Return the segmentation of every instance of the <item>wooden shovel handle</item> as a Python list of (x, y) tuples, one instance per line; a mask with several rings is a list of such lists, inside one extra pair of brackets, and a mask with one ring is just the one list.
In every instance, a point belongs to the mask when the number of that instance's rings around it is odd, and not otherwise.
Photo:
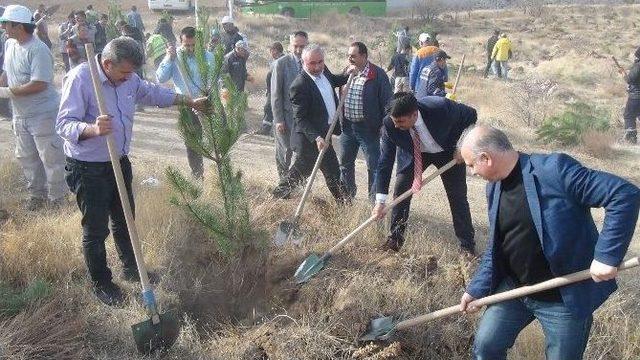
[(461, 61), (456, 77), (452, 90), (452, 94), (455, 94), (457, 90), (457, 88), (465, 60), (466, 54), (463, 54)]
[[(479, 307), (513, 299), (571, 284), (591, 278), (591, 274), (589, 269), (552, 279), (534, 285), (524, 286), (511, 290), (488, 296), (471, 302), (469, 306)], [(458, 313), (460, 312), (460, 305), (455, 305), (450, 307), (417, 317), (405, 320), (397, 324), (395, 329), (400, 330), (415, 326), (438, 318)], [(640, 265), (640, 257), (634, 257), (621, 264), (618, 269), (620, 271), (636, 267)]]
[(296, 223), (302, 212), (306, 201), (310, 193), (318, 170), (325, 154), (328, 149), (332, 135), (341, 113), (346, 97), (348, 89), (354, 78), (354, 74), (351, 74), (343, 91), (336, 111), (333, 116), (331, 124), (324, 138), (325, 143), (325, 147), (319, 152), (313, 168), (306, 185), (301, 199), (295, 212), (293, 222)]
[[(327, 258), (331, 256), (345, 245), (357, 234), (377, 220), (375, 216), (372, 216), (359, 226), (323, 255), (323, 257)], [(422, 180), (422, 186), (425, 185), (455, 165), (456, 165), (456, 160), (454, 159), (449, 162), (432, 173)], [(414, 191), (413, 189), (409, 189), (399, 196), (386, 206), (384, 216), (385, 216), (391, 212), (389, 211), (410, 196), (418, 192)]]
[[(109, 155), (112, 165), (116, 181), (118, 192), (121, 202), (137, 265), (141, 281), (143, 292), (151, 291), (151, 287), (145, 265), (142, 251), (134, 219), (130, 202), (121, 168), (120, 160), (112, 134), (106, 135)], [(85, 45), (94, 91), (98, 105), (100, 115), (108, 115), (102, 92), (102, 86), (98, 72), (98, 66), (100, 66), (94, 52), (93, 44), (89, 43)]]
[(623, 72), (623, 76), (627, 77), (627, 73), (625, 69), (620, 65), (618, 61), (615, 57), (616, 56), (611, 56), (612, 59), (615, 65), (619, 70)]

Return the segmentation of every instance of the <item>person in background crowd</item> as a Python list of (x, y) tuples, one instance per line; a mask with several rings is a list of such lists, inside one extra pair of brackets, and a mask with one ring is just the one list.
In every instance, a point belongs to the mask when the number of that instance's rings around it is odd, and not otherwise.
[(68, 191), (64, 183), (64, 155), (62, 151), (62, 141), (54, 131), (55, 117), (59, 103), (59, 98), (54, 81), (54, 60), (50, 49), (34, 35), (35, 27), (31, 10), (20, 5), (8, 5), (0, 19), (0, 23), (8, 37), (4, 49), (4, 71), (0, 77), (0, 98), (7, 98), (11, 101), (13, 113), (13, 130), (15, 137), (15, 154), (26, 178), (29, 197), (26, 202), (26, 210), (34, 211), (47, 206), (58, 207), (64, 205), (64, 198)]
[(401, 52), (404, 50), (407, 43), (411, 44), (411, 39), (409, 33), (409, 28), (410, 27), (406, 26), (405, 27), (398, 30), (399, 31), (395, 34), (397, 38), (396, 47), (396, 54)]
[(60, 24), (58, 29), (59, 31), (60, 48), (59, 49), (63, 62), (65, 68), (65, 72), (69, 72), (70, 66), (69, 59), (67, 49), (67, 40), (72, 36), (74, 32), (75, 20), (74, 12), (71, 12), (68, 16), (66, 21)]
[(51, 50), (53, 45), (49, 37), (48, 30), (48, 21), (47, 17), (46, 8), (44, 4), (39, 4), (38, 8), (34, 14), (34, 21), (37, 25), (35, 32), (36, 36), (47, 45), (47, 46)]
[(425, 85), (421, 83), (421, 75), (424, 69), (428, 67), (433, 61), (435, 53), (440, 49), (436, 46), (434, 46), (430, 35), (426, 33), (419, 34), (419, 41), (420, 47), (414, 56), (411, 63), (409, 76), (410, 78), (410, 88), (414, 91)]
[(86, 9), (85, 13), (87, 21), (90, 25), (95, 25), (99, 20), (99, 14), (93, 8), (92, 4), (86, 5)]
[[(348, 200), (345, 187), (340, 178), (340, 170), (336, 153), (331, 143), (326, 143), (324, 139), (336, 114), (338, 102), (335, 90), (348, 82), (348, 75), (334, 75), (326, 68), (324, 60), (325, 56), (324, 51), (320, 46), (314, 44), (305, 47), (302, 53), (302, 59), (304, 63), (303, 71), (295, 78), (290, 88), (290, 95), (293, 111), (293, 116), (295, 124), (292, 132), (291, 143), (296, 155), (291, 166), (272, 194), (275, 198), (286, 199), (291, 197), (293, 191), (310, 175), (315, 162), (322, 148), (328, 147), (321, 162), (320, 167), (329, 190), (338, 204), (345, 204)], [(335, 126), (333, 135), (341, 135), (340, 126)]]
[(427, 68), (423, 69), (421, 76), (420, 85), (415, 91), (417, 99), (420, 99), (426, 96), (439, 96), (443, 97), (447, 96), (445, 89), (453, 86), (448, 82), (447, 59), (451, 59), (443, 50), (439, 50), (434, 56), (434, 60)]
[(108, 15), (106, 14), (100, 14), (100, 20), (95, 22), (94, 26), (96, 30), (94, 44), (96, 53), (100, 53), (108, 41), (107, 42), (107, 37)]
[(167, 17), (161, 17), (158, 21), (157, 25), (153, 33), (158, 34), (164, 37), (168, 44), (172, 45), (176, 45), (176, 38), (173, 32), (173, 22), (174, 20), (172, 16)]
[(79, 10), (74, 12), (75, 24), (73, 28), (73, 34), (77, 35), (79, 31), (78, 28), (83, 25), (86, 25), (88, 30), (88, 34), (90, 42), (94, 43), (95, 41), (96, 28), (92, 25), (87, 22), (85, 11)]
[(409, 70), (410, 58), (412, 50), (412, 45), (408, 41), (403, 44), (403, 47), (400, 52), (394, 54), (388, 67), (387, 66), (387, 71), (393, 70), (394, 84), (394, 93), (402, 91), (410, 91), (409, 80)]
[(78, 33), (71, 36), (67, 41), (67, 52), (69, 60), (70, 68), (73, 68), (82, 63), (87, 61), (86, 51), (85, 48), (85, 44), (90, 43), (89, 35), (88, 24), (82, 24), (77, 27)]
[(264, 113), (260, 130), (256, 133), (263, 135), (268, 135), (272, 134), (273, 116), (271, 101), (271, 79), (272, 75), (273, 67), (277, 59), (284, 56), (284, 50), (282, 44), (279, 42), (275, 42), (269, 46), (269, 52), (272, 60), (270, 63), (270, 67), (265, 79), (267, 88), (266, 95), (266, 100), (265, 104), (263, 108)]
[(378, 163), (380, 152), (380, 129), (382, 125), (382, 121), (386, 114), (386, 107), (392, 95), (389, 79), (383, 69), (370, 62), (366, 45), (361, 42), (353, 42), (349, 48), (348, 53), (348, 60), (351, 66), (355, 67), (355, 73), (352, 81), (346, 91), (342, 122), (342, 133), (340, 137), (341, 152), (339, 157), (340, 163), (340, 177), (350, 199), (355, 198), (357, 191), (355, 171), (355, 162), (359, 149), (365, 154), (368, 175), (367, 182), (367, 195), (372, 203), (375, 199), (375, 173)]
[(239, 32), (238, 28), (234, 24), (233, 19), (229, 16), (224, 16), (221, 21), (223, 29), (220, 40), (224, 47), (224, 53), (227, 54), (231, 52), (234, 48), (236, 43), (241, 40), (244, 40), (243, 36)]
[(134, 5), (132, 5), (129, 12), (126, 15), (127, 23), (132, 26), (138, 29), (143, 34), (144, 34), (145, 28), (142, 19), (141, 15), (137, 12), (137, 7)]
[(276, 166), (280, 183), (284, 181), (287, 173), (290, 167), (293, 155), (293, 149), (291, 145), (291, 140), (294, 124), (293, 109), (289, 90), (293, 82), (300, 73), (304, 71), (302, 59), (302, 53), (304, 49), (308, 44), (308, 34), (303, 31), (297, 31), (289, 35), (289, 53), (275, 61), (272, 68), (271, 89), (271, 108), (273, 115), (273, 123), (275, 127), (274, 135), (275, 139), (275, 150)]
[[(7, 118), (10, 121), (12, 117), (10, 101), (8, 98), (0, 98), (0, 116)], [(3, 66), (4, 58), (4, 49), (5, 43), (7, 39), (7, 35), (4, 29), (0, 29), (0, 74), (4, 68)], [(4, 12), (5, 8), (6, 7), (0, 6), (0, 18)]]
[[(499, 38), (500, 30), (495, 29), (492, 36), (488, 39), (486, 44), (487, 60), (487, 64), (484, 73), (484, 78), (488, 78), (489, 71), (492, 67), (493, 61), (492, 57), (493, 49), (495, 45)], [(500, 70), (498, 67), (496, 75), (500, 78), (501, 76)]]
[[(159, 83), (165, 83), (172, 79), (175, 91), (179, 94), (195, 96), (205, 96), (206, 94), (195, 54), (196, 38), (196, 29), (193, 27), (186, 27), (181, 30), (180, 37), (181, 47), (177, 50), (172, 44), (165, 48), (165, 55), (156, 70), (156, 76)], [(193, 178), (198, 179), (202, 179), (204, 174), (203, 159), (202, 155), (194, 151), (185, 143), (187, 151), (187, 157)], [(202, 127), (197, 115), (191, 108), (189, 111), (189, 118), (191, 125), (199, 130), (199, 134), (201, 134)], [(209, 52), (205, 52), (205, 58), (211, 67), (214, 63), (214, 56)], [(180, 69), (182, 69), (182, 74), (185, 78), (181, 77)]]
[(508, 69), (509, 71), (508, 62), (512, 55), (512, 45), (506, 34), (502, 33), (500, 37), (494, 46), (491, 57), (493, 62), (494, 70), (495, 74), (496, 73), (500, 72), (504, 81), (508, 80)]
[[(628, 97), (623, 116), (624, 120), (624, 125), (625, 131), (624, 140), (631, 144), (637, 144), (637, 120), (640, 115), (640, 47), (635, 50), (635, 58), (634, 62), (625, 78), (628, 85)], [(619, 71), (624, 74), (623, 70)]]
[(253, 78), (247, 73), (246, 63), (249, 56), (249, 49), (247, 43), (243, 40), (239, 40), (236, 44), (234, 50), (225, 55), (221, 72), (229, 74), (238, 91), (244, 91), (245, 83), (247, 81), (252, 82)]
[(149, 36), (146, 41), (145, 52), (147, 59), (153, 61), (154, 69), (158, 69), (160, 64), (165, 57), (167, 48), (169, 46), (171, 46), (164, 37), (160, 34), (155, 33), (155, 34)]

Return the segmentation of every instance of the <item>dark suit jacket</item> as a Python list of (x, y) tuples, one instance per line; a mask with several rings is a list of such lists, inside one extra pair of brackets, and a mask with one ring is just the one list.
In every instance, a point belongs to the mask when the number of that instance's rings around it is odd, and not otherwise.
[[(452, 157), (459, 139), (464, 129), (475, 123), (477, 119), (477, 114), (475, 109), (466, 105), (438, 96), (428, 96), (418, 100), (418, 109), (427, 128), (436, 142), (447, 152), (451, 153)], [(397, 173), (413, 173), (413, 143), (409, 131), (396, 128), (391, 119), (388, 115), (383, 121), (382, 131), (380, 143), (380, 156), (376, 172), (376, 193), (387, 194), (394, 164), (396, 160), (396, 147), (398, 152), (397, 161)]]
[[(329, 129), (329, 124), (327, 119), (328, 115), (322, 96), (313, 79), (303, 70), (296, 78), (291, 85), (290, 90), (290, 97), (292, 105), (294, 123), (294, 127), (291, 137), (291, 145), (294, 151), (299, 152), (304, 150), (310, 146), (316, 148), (315, 139), (319, 136), (324, 138)], [(345, 85), (348, 79), (348, 75), (334, 75), (325, 67), (324, 74), (334, 88)], [(338, 135), (341, 133), (340, 126), (335, 126), (333, 134)], [(334, 100), (337, 107), (338, 101), (334, 90)]]
[[(640, 207), (640, 188), (616, 176), (584, 167), (574, 159), (564, 154), (520, 154), (520, 163), (523, 183), (532, 218), (545, 256), (555, 277), (587, 269), (593, 259), (611, 266), (618, 266), (622, 261), (633, 235)], [(499, 265), (500, 256), (496, 240), (496, 225), (501, 192), (501, 181), (487, 184), (487, 197), (490, 223), (488, 247), (474, 276), (466, 291), (475, 298), (480, 298), (494, 293), (498, 285), (506, 276)], [(616, 288), (615, 280), (597, 283), (588, 280), (560, 288), (562, 300), (572, 313), (581, 318), (585, 318), (601, 305)], [(599, 234), (589, 209), (602, 206), (606, 211), (603, 227)]]

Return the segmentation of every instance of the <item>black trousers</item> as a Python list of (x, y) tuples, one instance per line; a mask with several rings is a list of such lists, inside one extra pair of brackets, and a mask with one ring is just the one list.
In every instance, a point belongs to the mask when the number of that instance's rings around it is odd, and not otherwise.
[(629, 141), (634, 143), (637, 142), (637, 128), (636, 121), (640, 114), (640, 99), (628, 98), (625, 108), (623, 118), (624, 118), (625, 136), (625, 140)]
[[(77, 203), (82, 215), (81, 225), (83, 230), (82, 245), (85, 260), (91, 279), (95, 283), (102, 283), (111, 281), (112, 275), (107, 263), (105, 241), (109, 233), (109, 225), (110, 225), (118, 255), (123, 264), (124, 272), (137, 271), (137, 266), (122, 207), (116, 184), (114, 173), (110, 162), (86, 162), (67, 158), (65, 179), (70, 189), (76, 196)], [(131, 206), (135, 208), (132, 190), (132, 174), (131, 163), (127, 157), (123, 157), (120, 161)]]
[[(296, 154), (294, 162), (289, 169), (285, 177), (279, 184), (275, 191), (282, 192), (290, 192), (297, 187), (303, 184), (306, 178), (310, 176), (319, 153), (315, 144), (310, 144)], [(336, 153), (331, 144), (325, 154), (319, 168), (322, 172), (329, 190), (336, 200), (340, 202), (344, 201), (346, 192), (345, 188), (340, 179), (340, 174), (339, 165)]]
[[(469, 205), (467, 198), (466, 170), (464, 164), (458, 164), (445, 172), (440, 176), (448, 199), (454, 227), (454, 231), (462, 246), (469, 247), (475, 245), (474, 234)], [(391, 236), (397, 239), (402, 237), (406, 229), (410, 207), (411, 197), (409, 197), (392, 209), (391, 220)], [(423, 172), (429, 165), (433, 165), (439, 168), (443, 166), (453, 159), (453, 154), (450, 152), (435, 153), (437, 154), (426, 153), (422, 153), (423, 165)], [(394, 198), (400, 195), (411, 188), (414, 176), (413, 173), (413, 166), (404, 173), (397, 174), (394, 190)]]
[(273, 122), (273, 113), (270, 98), (270, 93), (268, 93), (267, 92), (265, 106), (264, 104), (263, 111), (262, 126), (267, 128), (268, 129), (272, 126)]
[[(204, 173), (203, 160), (203, 156), (196, 152), (191, 149), (185, 141), (185, 145), (187, 153), (188, 163), (190, 167), (192, 174), (193, 178), (199, 179), (203, 178)], [(197, 134), (201, 139), (202, 135), (202, 126), (197, 116), (193, 110), (189, 110), (189, 119), (192, 126), (194, 126), (197, 131)]]

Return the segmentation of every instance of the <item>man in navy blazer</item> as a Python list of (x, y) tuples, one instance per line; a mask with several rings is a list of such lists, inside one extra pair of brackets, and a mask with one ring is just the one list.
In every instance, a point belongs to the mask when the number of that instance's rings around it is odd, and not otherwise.
[[(376, 204), (371, 213), (381, 219), (385, 212), (385, 204), (392, 172), (397, 155), (397, 164), (394, 197), (398, 196), (411, 188), (414, 177), (414, 158), (412, 133), (419, 135), (421, 151), (422, 167), (420, 174), (430, 165), (440, 167), (451, 161), (454, 157), (457, 142), (464, 130), (475, 123), (477, 118), (476, 110), (468, 106), (437, 96), (428, 96), (417, 100), (412, 93), (399, 92), (394, 94), (389, 106), (389, 114), (383, 121), (380, 144), (381, 152), (376, 174)], [(460, 242), (462, 250), (473, 254), (475, 246), (474, 235), (467, 195), (466, 172), (463, 164), (458, 164), (441, 175), (442, 180), (450, 206), (455, 233)], [(409, 213), (411, 196), (393, 208), (391, 218), (391, 233), (383, 247), (398, 252), (404, 242), (404, 233)]]
[[(487, 195), (490, 226), (488, 247), (474, 276), (461, 300), (461, 310), (469, 312), (478, 311), (477, 307), (467, 306), (471, 301), (518, 286), (529, 285), (589, 268), (592, 276), (591, 280), (489, 306), (480, 321), (472, 350), (476, 359), (506, 359), (507, 350), (512, 346), (519, 332), (536, 318), (540, 322), (546, 336), (546, 359), (581, 359), (588, 340), (593, 313), (617, 288), (614, 278), (626, 252), (633, 235), (640, 205), (640, 188), (612, 174), (586, 168), (570, 156), (563, 154), (527, 154), (516, 152), (503, 132), (491, 127), (479, 126), (467, 132), (461, 143), (461, 156), (473, 173), (488, 180)], [(599, 234), (590, 212), (594, 207), (604, 207), (605, 217), (602, 229)]]

